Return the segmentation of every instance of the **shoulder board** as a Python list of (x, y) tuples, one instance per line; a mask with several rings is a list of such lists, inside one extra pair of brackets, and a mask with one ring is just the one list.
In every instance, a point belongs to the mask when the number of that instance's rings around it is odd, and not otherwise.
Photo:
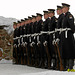
[(57, 20), (59, 19), (55, 18), (55, 22), (59, 21)]
[(73, 17), (70, 13), (69, 18), (70, 19), (74, 18)]

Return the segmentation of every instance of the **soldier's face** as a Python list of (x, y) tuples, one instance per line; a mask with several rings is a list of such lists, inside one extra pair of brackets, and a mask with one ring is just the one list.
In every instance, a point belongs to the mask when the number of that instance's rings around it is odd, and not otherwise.
[(43, 18), (40, 16), (38, 16), (38, 20), (41, 20)]
[(57, 11), (57, 15), (60, 15), (62, 13), (62, 9), (58, 10)]
[(68, 11), (67, 7), (63, 7), (62, 9), (63, 13), (66, 13)]
[(44, 19), (47, 19), (49, 17), (48, 14), (44, 14)]
[(24, 24), (26, 24), (26, 21), (24, 21)]
[(21, 23), (19, 23), (19, 26), (21, 26)]
[(13, 28), (16, 29), (16, 25), (13, 25)]
[(29, 20), (27, 20), (26, 22), (28, 25), (29, 21)]
[(21, 23), (21, 27), (23, 25), (22, 21)]
[(23, 22), (23, 26), (25, 23), (26, 22)]
[(20, 23), (18, 23), (17, 26), (18, 28), (20, 25)]
[(53, 16), (53, 13), (50, 13), (48, 14), (50, 18), (51, 17)]
[(32, 22), (35, 22), (36, 19), (34, 18), (33, 17)]
[(27, 24), (27, 20), (26, 19), (25, 24)]
[(29, 23), (31, 23), (33, 21), (29, 19)]
[(37, 21), (39, 21), (38, 16), (36, 18)]
[(22, 27), (24, 24), (24, 22), (22, 22), (21, 25)]

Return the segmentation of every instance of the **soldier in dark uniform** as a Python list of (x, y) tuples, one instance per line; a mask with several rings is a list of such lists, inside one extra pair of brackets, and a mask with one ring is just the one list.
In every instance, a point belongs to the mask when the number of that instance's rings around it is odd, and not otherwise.
[(20, 32), (19, 31), (20, 37), (20, 47), (21, 59), (21, 63), (23, 66), (24, 62), (24, 54), (23, 41), (23, 29), (24, 21), (25, 20), (21, 19), (21, 24), (19, 28)]
[[(50, 61), (51, 63), (50, 57), (48, 45), (48, 35), (49, 34), (46, 33), (42, 34), (42, 39), (43, 49), (43, 53), (44, 59), (43, 57), (44, 61), (44, 65), (45, 63), (44, 67), (46, 68), (50, 68), (51, 64)], [(43, 11), (44, 13), (44, 17), (45, 21), (43, 22), (42, 31), (43, 31), (47, 32), (48, 30), (48, 26), (50, 19), (49, 18), (48, 11)]]
[[(53, 41), (53, 33), (49, 35), (49, 47), (51, 55), (51, 63), (53, 63), (53, 66), (50, 68), (55, 69), (56, 69), (56, 57), (55, 48), (52, 43)], [(50, 23), (48, 25), (48, 30), (50, 31), (54, 31), (56, 27), (56, 22), (57, 20), (55, 16), (54, 17), (55, 13), (55, 11), (54, 13), (55, 9), (48, 9), (48, 14), (50, 19)]]
[(17, 45), (16, 41), (15, 37), (16, 39), (16, 31), (17, 25), (16, 27), (17, 23), (15, 22), (13, 22), (14, 33), (14, 37), (12, 38), (14, 38), (13, 43), (13, 54), (14, 60), (13, 58), (13, 63), (17, 63), (15, 64), (19, 63), (17, 61), (17, 57), (16, 54), (17, 56), (16, 51), (17, 53), (16, 49), (17, 51), (16, 45)]
[[(41, 35), (37, 35), (39, 36), (36, 36), (37, 44), (37, 49), (36, 54), (37, 52), (37, 59), (36, 57), (37, 61), (36, 63), (38, 64), (39, 65), (35, 67), (43, 67), (43, 62), (44, 64), (43, 59), (42, 53), (43, 54), (41, 43)], [(36, 13), (37, 15), (36, 20), (37, 20), (36, 24), (35, 33), (40, 33), (40, 32), (42, 29), (43, 20), (42, 19), (42, 14), (38, 13)]]
[[(36, 61), (35, 56), (36, 47), (35, 40), (35, 35), (33, 36), (31, 36), (31, 44), (30, 44), (32, 52), (31, 50), (32, 63), (32, 66), (35, 66), (35, 59)], [(31, 34), (33, 35), (35, 32), (35, 28), (36, 16), (32, 15), (32, 19), (31, 28)]]
[(16, 33), (17, 43), (17, 50), (18, 60), (18, 64), (21, 64), (21, 58), (20, 49), (21, 51), (20, 46), (20, 31), (19, 26), (20, 28), (21, 22), (19, 20), (17, 23)]
[(27, 37), (24, 35), (27, 35), (27, 29), (26, 24), (27, 26), (27, 20), (29, 19), (25, 18), (24, 17), (25, 21), (24, 19), (23, 31), (23, 42), (24, 54), (24, 65), (27, 65), (27, 49), (26, 51), (27, 45)]
[(62, 10), (62, 6), (57, 6), (57, 15), (59, 15), (57, 25), (58, 30), (60, 28), (62, 28), (62, 22), (64, 14), (63, 14)]
[[(64, 15), (62, 11), (62, 6), (57, 6), (57, 15), (59, 15), (59, 17), (58, 17), (57, 25), (56, 25), (56, 29), (59, 29), (62, 28), (62, 20), (63, 20), (63, 17)], [(55, 38), (57, 43), (60, 51), (60, 54), (62, 59), (62, 41), (61, 41), (61, 34), (60, 34), (60, 31), (58, 31), (55, 33)], [(61, 65), (60, 66), (59, 55), (57, 50), (57, 59), (58, 61), (57, 60), (58, 68), (57, 69), (60, 69)], [(63, 60), (62, 60), (63, 61)], [(63, 62), (62, 63), (63, 63)]]
[(63, 39), (62, 46), (62, 52), (63, 50), (62, 55), (64, 57), (61, 57), (65, 60), (64, 63), (64, 68), (66, 69), (70, 68), (68, 69), (73, 69), (74, 61), (75, 57), (75, 53), (74, 42), (74, 38), (73, 33), (75, 32), (74, 19), (73, 15), (69, 12), (70, 5), (65, 3), (62, 3), (62, 8), (63, 6), (62, 11), (63, 9), (64, 17), (62, 23), (62, 28), (68, 28), (71, 30), (67, 30), (63, 32), (62, 33), (62, 41)]
[[(31, 45), (30, 47), (31, 41), (31, 35), (30, 35), (27, 37), (27, 41), (28, 45), (27, 43), (28, 52), (29, 62), (29, 64), (27, 65), (32, 66), (31, 57)], [(32, 21), (30, 16), (28, 16), (28, 20), (27, 29), (27, 36), (29, 34), (31, 34), (31, 23)]]

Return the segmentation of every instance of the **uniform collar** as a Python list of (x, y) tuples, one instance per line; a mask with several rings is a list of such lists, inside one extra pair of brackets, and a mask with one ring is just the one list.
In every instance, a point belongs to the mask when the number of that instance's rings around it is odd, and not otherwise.
[(66, 12), (66, 13), (63, 14), (66, 15), (70, 12)]
[(55, 16), (52, 16), (54, 17), (51, 17), (52, 20)]

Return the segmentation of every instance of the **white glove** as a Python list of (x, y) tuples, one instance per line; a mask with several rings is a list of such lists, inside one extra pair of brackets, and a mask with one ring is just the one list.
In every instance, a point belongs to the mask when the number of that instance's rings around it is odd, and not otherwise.
[(47, 45), (47, 41), (46, 40), (43, 44), (45, 47)]
[(38, 41), (37, 45), (38, 45), (42, 42)]
[(25, 42), (25, 45), (27, 45), (27, 42)]
[(33, 44), (31, 42), (30, 46), (33, 47)]
[(57, 43), (56, 42), (54, 39), (52, 42), (53, 45)]
[(36, 43), (32, 42), (32, 46), (33, 45)]
[(59, 43), (60, 39), (58, 38), (57, 37), (56, 42)]
[(23, 41), (23, 44), (24, 48), (27, 44), (27, 42), (24, 43)]

